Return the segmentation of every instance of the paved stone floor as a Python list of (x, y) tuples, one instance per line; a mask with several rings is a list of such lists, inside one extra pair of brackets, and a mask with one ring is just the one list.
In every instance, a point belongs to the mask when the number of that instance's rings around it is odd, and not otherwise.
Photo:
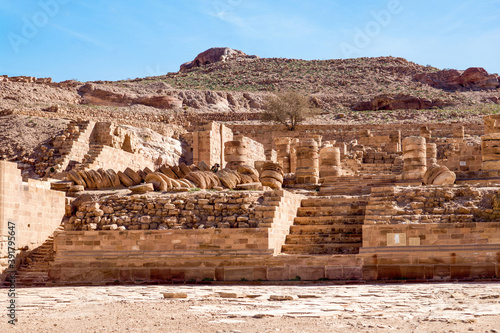
[[(351, 285), (314, 286), (224, 286), (219, 285), (185, 286), (133, 286), (18, 288), (16, 301), (18, 321), (15, 330), (22, 332), (41, 332), (90, 331), (99, 332), (140, 331), (147, 326), (149, 331), (214, 332), (337, 332), (358, 331), (459, 332), (463, 331), (500, 332), (500, 283), (444, 283), (440, 284)], [(0, 292), (1, 307), (4, 312), (8, 303), (7, 290), (3, 288)], [(7, 324), (6, 315), (1, 315), (0, 332), (13, 328)], [(164, 293), (179, 293), (187, 298), (164, 298)], [(144, 316), (151, 320), (142, 324)], [(170, 329), (165, 328), (167, 318)], [(131, 321), (137, 314), (137, 322)]]

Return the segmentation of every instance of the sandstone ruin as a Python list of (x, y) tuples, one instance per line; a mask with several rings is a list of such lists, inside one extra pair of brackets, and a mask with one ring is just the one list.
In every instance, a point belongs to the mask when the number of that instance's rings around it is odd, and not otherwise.
[[(16, 222), (20, 242), (18, 282), (28, 285), (77, 284), (188, 281), (283, 281), (298, 277), (302, 280), (445, 280), (494, 278), (499, 276), (500, 202), (498, 193), (500, 156), (495, 149), (500, 131), (495, 127), (497, 116), (487, 116), (485, 127), (469, 133), (468, 128), (455, 125), (433, 131), (430, 124), (424, 132), (417, 128), (403, 128), (394, 132), (393, 125), (351, 132), (354, 139), (342, 142), (336, 131), (318, 127), (313, 133), (266, 131), (250, 126), (227, 126), (217, 123), (210, 123), (184, 135), (178, 144), (166, 138), (159, 141), (169, 143), (161, 156), (139, 147), (135, 130), (108, 123), (70, 122), (64, 135), (53, 139), (62, 155), (48, 159), (38, 170), (49, 180), (23, 180), (15, 163), (0, 161), (1, 225), (5, 231), (10, 220)], [(467, 156), (455, 146), (467, 145), (471, 152), (478, 151), (480, 157)], [(479, 132), (482, 139), (471, 145), (465, 141)], [(6, 253), (3, 249), (2, 270), (6, 270)], [(216, 163), (222, 167), (216, 173), (209, 169)]]
[[(145, 92), (125, 83), (115, 86), (104, 83), (54, 83), (49, 79), (0, 77), (2, 84), (26, 84), (70, 91), (57, 97), (64, 101), (78, 100), (81, 105), (103, 107), (106, 116), (72, 116), (58, 133), (38, 147), (35, 155), (5, 149), (0, 162), (0, 233), (7, 236), (10, 224), (16, 224), (17, 285), (66, 285), (232, 281), (375, 281), (379, 280), (440, 281), (496, 279), (500, 277), (500, 136), (499, 115), (485, 115), (484, 124), (423, 122), (419, 124), (305, 124), (290, 132), (282, 126), (250, 122), (245, 112), (242, 123), (201, 120), (185, 111), (202, 101), (229, 112), (226, 119), (239, 118), (235, 110), (260, 109), (261, 93), (178, 91), (161, 82)], [(431, 72), (413, 77), (420, 84), (456, 91), (471, 89), (489, 91), (498, 88), (498, 78), (477, 68), (461, 72)], [(367, 101), (345, 102), (355, 110), (428, 109), (443, 103), (401, 95), (372, 97)], [(232, 49), (211, 49), (184, 65), (178, 75), (216, 63), (259, 60)], [(66, 106), (46, 105), (39, 112), (4, 110), (0, 117), (22, 115), (72, 114)], [(0, 266), (4, 280), (8, 272), (8, 238), (3, 236), (0, 248)], [(118, 116), (121, 107), (142, 111)], [(314, 96), (317, 105), (328, 97)]]

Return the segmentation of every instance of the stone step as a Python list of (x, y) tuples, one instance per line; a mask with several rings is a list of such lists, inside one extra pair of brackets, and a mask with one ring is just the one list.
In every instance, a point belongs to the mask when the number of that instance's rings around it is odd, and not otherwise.
[(309, 245), (332, 244), (347, 244), (358, 243), (362, 242), (362, 238), (361, 234), (328, 234), (324, 234), (306, 235), (287, 235), (286, 240), (287, 245), (297, 244), (302, 245)]
[(330, 207), (335, 206), (342, 206), (354, 204), (355, 205), (366, 205), (370, 199), (369, 195), (363, 196), (344, 196), (328, 196), (311, 198), (303, 199), (301, 202), (301, 207), (322, 207), (326, 206)]
[(362, 224), (353, 224), (349, 225), (345, 224), (332, 224), (330, 225), (295, 225), (291, 226), (290, 231), (290, 235), (303, 235), (326, 234), (361, 234), (362, 230)]
[(344, 224), (348, 225), (355, 224), (362, 224), (364, 220), (364, 215), (358, 215), (356, 216), (314, 216), (296, 217), (294, 220), (294, 225), (325, 225)]
[(324, 207), (299, 207), (297, 213), (297, 217), (320, 216), (339, 216), (360, 215), (364, 215), (366, 205), (346, 205), (342, 206), (338, 206)]
[(361, 241), (359, 243), (331, 244), (306, 244), (308, 245), (300, 244), (287, 244), (283, 245), (282, 250), (283, 253), (292, 254), (359, 254), (359, 249), (362, 245)]

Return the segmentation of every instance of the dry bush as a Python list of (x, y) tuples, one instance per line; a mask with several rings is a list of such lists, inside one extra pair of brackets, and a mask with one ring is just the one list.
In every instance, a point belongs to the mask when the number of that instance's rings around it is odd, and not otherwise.
[(311, 104), (309, 97), (300, 94), (296, 92), (286, 92), (274, 95), (270, 95), (266, 97), (264, 106), (265, 110), (261, 116), (261, 120), (267, 122), (273, 122), (285, 125), (290, 130), (294, 130), (297, 124), (303, 121), (308, 117), (313, 115), (318, 112)]

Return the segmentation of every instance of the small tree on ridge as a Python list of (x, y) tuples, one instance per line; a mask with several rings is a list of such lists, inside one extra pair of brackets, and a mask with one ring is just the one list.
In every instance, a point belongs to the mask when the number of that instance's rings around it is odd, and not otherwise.
[(316, 109), (312, 107), (309, 98), (296, 92), (290, 91), (291, 92), (279, 93), (275, 95), (270, 95), (266, 97), (264, 106), (265, 110), (261, 116), (261, 120), (265, 122), (273, 122), (283, 124), (290, 130), (294, 130), (299, 123), (315, 113)]

